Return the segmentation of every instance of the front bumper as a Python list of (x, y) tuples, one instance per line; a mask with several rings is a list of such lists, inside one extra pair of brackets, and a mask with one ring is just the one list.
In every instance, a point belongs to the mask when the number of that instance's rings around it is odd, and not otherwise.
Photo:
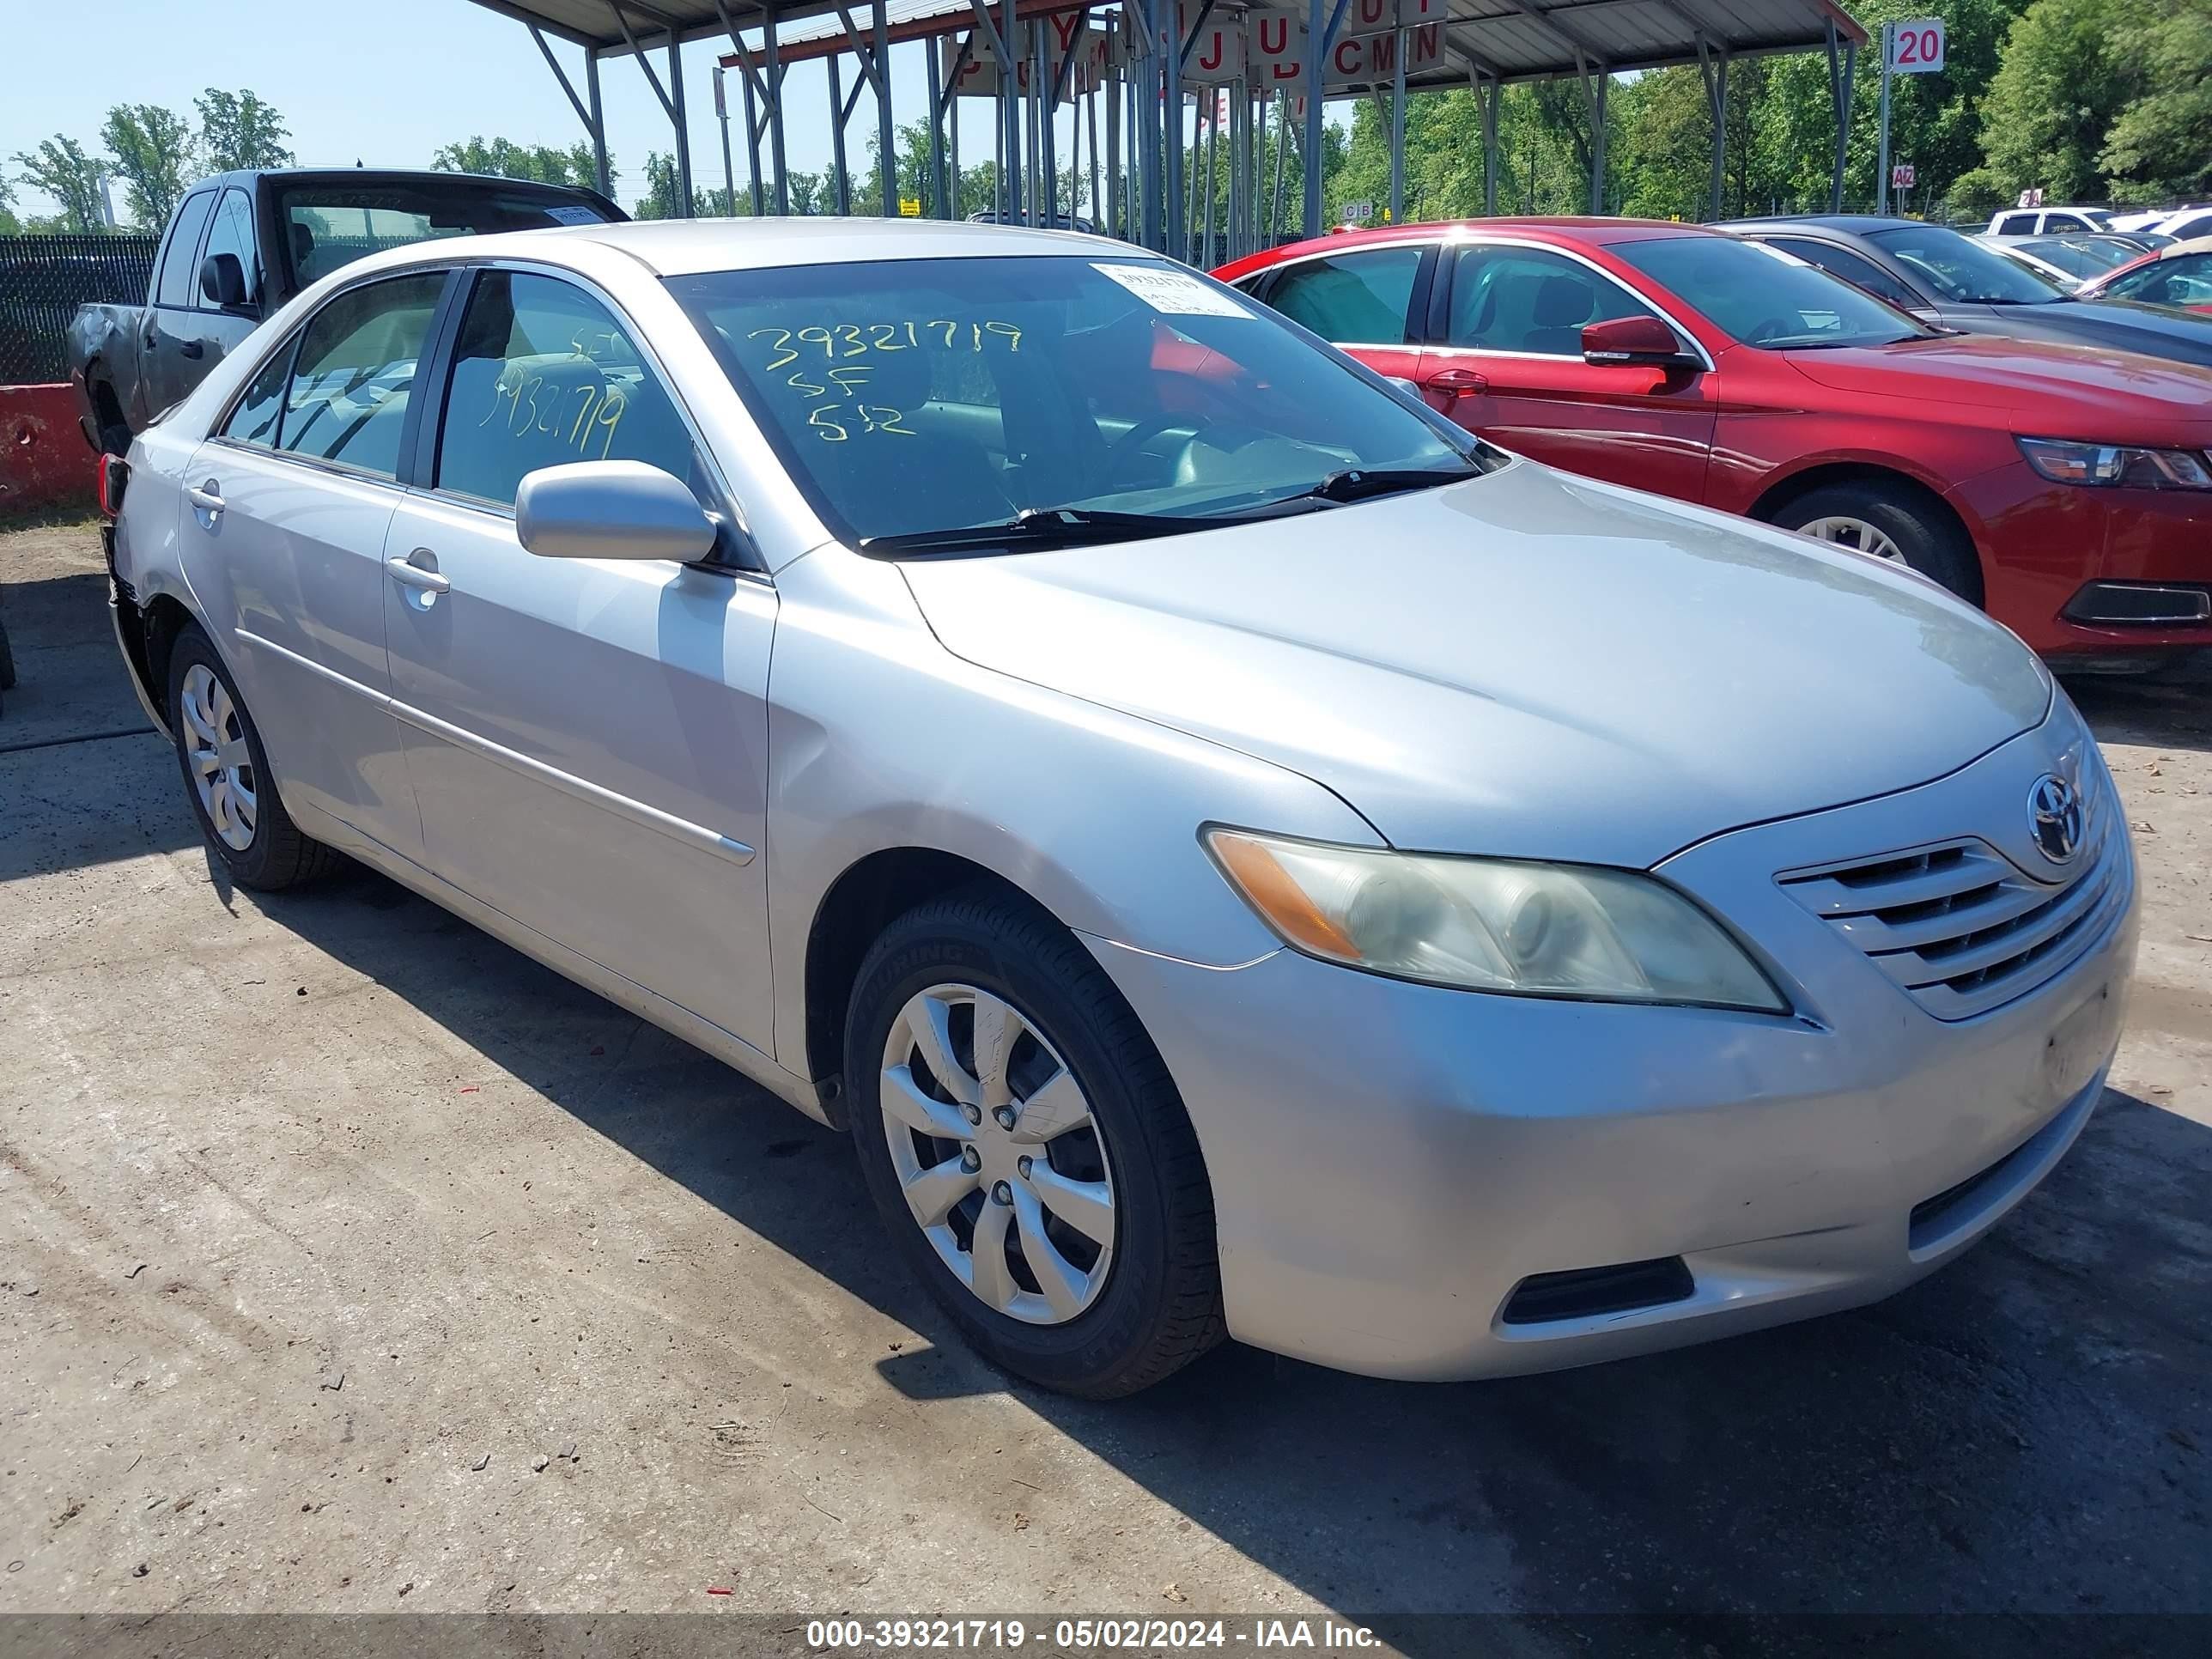
[[(1094, 948), (1158, 1042), (1188, 1107), (1212, 1176), (1227, 1322), (1240, 1340), (1345, 1370), (1404, 1378), (1452, 1378), (1547, 1370), (1674, 1346), (1864, 1304), (1900, 1289), (1971, 1244), (2054, 1167), (2094, 1109), (2122, 1025), (2137, 933), (2132, 854), (2120, 848), (2126, 900), (2063, 970), (2030, 993), (1970, 1020), (1939, 1021), (1774, 882), (1775, 872), (1973, 834), (2010, 854), (2026, 832), (2028, 787), (2080, 729), (2063, 701), (2052, 720), (1947, 779), (1894, 796), (1718, 837), (1670, 859), (1661, 870), (1753, 939), (1802, 1012), (1792, 1017), (1499, 997), (1395, 982), (1281, 951), (1241, 969), (1207, 969), (1097, 942)], [(1516, 1290), (1535, 1277), (1680, 1257), (1689, 1293), (1658, 1304), (1527, 1321), (1505, 1316)]]

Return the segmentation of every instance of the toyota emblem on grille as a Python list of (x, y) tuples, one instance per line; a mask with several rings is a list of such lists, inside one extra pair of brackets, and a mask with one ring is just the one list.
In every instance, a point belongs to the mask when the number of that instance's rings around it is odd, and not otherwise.
[(2084, 811), (2079, 792), (2063, 778), (2048, 774), (2038, 780), (2029, 793), (2030, 831), (2040, 851), (2055, 864), (2069, 862), (2079, 850), (2084, 833)]

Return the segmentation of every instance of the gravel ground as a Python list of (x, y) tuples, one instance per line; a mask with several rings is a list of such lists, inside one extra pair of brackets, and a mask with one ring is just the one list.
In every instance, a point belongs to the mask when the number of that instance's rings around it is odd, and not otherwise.
[[(1012, 1387), (969, 1356), (881, 1254), (848, 1146), (712, 1063), (374, 875), (265, 900), (213, 880), (167, 749), (143, 728), (109, 640), (94, 532), (70, 526), (0, 536), (0, 596), (24, 679), (0, 724), (0, 1612), (872, 1610), (1124, 1613), (2211, 1613), (2212, 1376), (2212, 680), (2078, 689), (2128, 798), (2147, 886), (2141, 975), (2112, 1091), (2068, 1162), (1991, 1237), (1949, 1270), (1879, 1307), (1698, 1350), (1559, 1376), (1462, 1387), (1375, 1383), (1231, 1347), (1139, 1401), (1093, 1407)], [(2092, 1621), (2005, 1626), (2020, 1644), (2089, 1651)], [(1533, 1626), (1499, 1650), (1594, 1650), (1589, 1636)], [(1989, 1651), (1983, 1626), (1962, 1625), (1924, 1645)], [(1403, 1646), (1454, 1651), (1435, 1626), (1406, 1626)]]

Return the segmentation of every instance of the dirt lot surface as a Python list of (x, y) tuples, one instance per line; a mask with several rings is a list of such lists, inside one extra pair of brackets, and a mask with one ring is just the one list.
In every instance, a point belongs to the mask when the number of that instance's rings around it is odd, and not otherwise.
[[(2147, 888), (2141, 976), (2111, 1093), (2067, 1163), (1989, 1240), (1934, 1279), (1877, 1308), (1682, 1353), (1522, 1382), (1422, 1387), (1364, 1382), (1231, 1347), (1137, 1401), (1093, 1407), (1015, 1389), (961, 1348), (882, 1252), (848, 1146), (702, 1057), (372, 874), (266, 901), (213, 880), (167, 746), (146, 733), (110, 641), (95, 536), (82, 526), (0, 536), (0, 601), (22, 671), (0, 729), (0, 1611), (839, 1609), (1045, 1613), (2212, 1612), (2212, 682), (2078, 689), (2127, 796)], [(2086, 1651), (2087, 1628), (2036, 1626), (2022, 1640)]]

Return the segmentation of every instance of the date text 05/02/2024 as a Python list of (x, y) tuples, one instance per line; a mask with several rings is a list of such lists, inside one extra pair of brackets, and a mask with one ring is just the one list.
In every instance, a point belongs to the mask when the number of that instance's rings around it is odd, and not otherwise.
[(1071, 1618), (1045, 1620), (954, 1618), (848, 1619), (809, 1620), (805, 1632), (807, 1648), (817, 1651), (903, 1651), (935, 1650), (1012, 1650), (1034, 1644), (1063, 1650), (1146, 1651), (1188, 1649), (1319, 1650), (1355, 1650), (1380, 1648), (1383, 1644), (1369, 1627), (1324, 1618), (1253, 1619)]

